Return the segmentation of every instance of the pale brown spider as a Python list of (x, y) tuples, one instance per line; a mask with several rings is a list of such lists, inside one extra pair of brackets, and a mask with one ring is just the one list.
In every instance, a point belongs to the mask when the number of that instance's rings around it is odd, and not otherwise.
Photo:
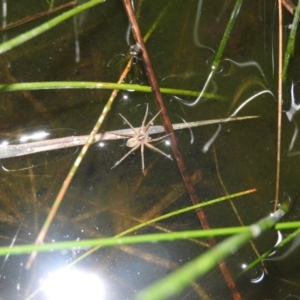
[(133, 132), (134, 133), (122, 134), (117, 134), (119, 135), (123, 135), (130, 138), (127, 141), (126, 146), (133, 148), (118, 161), (115, 164), (112, 168), (116, 167), (119, 164), (128, 156), (133, 152), (140, 147), (141, 147), (142, 166), (142, 170), (144, 173), (144, 146), (145, 146), (159, 153), (172, 160), (171, 156), (165, 153), (159, 149), (150, 144), (150, 143), (161, 140), (169, 135), (165, 135), (154, 139), (151, 138), (147, 132), (150, 126), (155, 119), (160, 113), (162, 111), (160, 111), (148, 122), (146, 126), (145, 127), (145, 123), (148, 113), (148, 105), (147, 103), (146, 112), (143, 121), (140, 128), (139, 129), (135, 129), (124, 116), (120, 114), (120, 115), (125, 122), (129, 125)]

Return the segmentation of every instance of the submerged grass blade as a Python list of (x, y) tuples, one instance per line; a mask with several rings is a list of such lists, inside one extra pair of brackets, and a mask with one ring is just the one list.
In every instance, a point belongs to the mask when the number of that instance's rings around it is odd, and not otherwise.
[(230, 195), (213, 200), (202, 203), (184, 208), (158, 217), (141, 224), (138, 225), (125, 231), (118, 235), (119, 236), (123, 236), (144, 227), (154, 223), (171, 217), (197, 209), (207, 206), (215, 204), (219, 202), (227, 200), (245, 195), (251, 193), (256, 192), (256, 189), (252, 189), (250, 190)]
[[(164, 215), (158, 217), (128, 229), (115, 236), (116, 237), (121, 237), (145, 227), (154, 223), (182, 213), (209, 205), (211, 205), (220, 201), (229, 200), (230, 198), (237, 197), (250, 193), (257, 191), (255, 190), (257, 189), (253, 189), (246, 191), (239, 193), (238, 193), (223, 197), (203, 203), (195, 205), (179, 210), (175, 212)], [(72, 266), (76, 264), (91, 254), (99, 249), (100, 249), (101, 245), (100, 245), (91, 249), (82, 255), (70, 264), (68, 267)]]
[(220, 44), (217, 52), (215, 56), (212, 64), (211, 71), (203, 87), (201, 92), (198, 97), (195, 101), (191, 102), (184, 100), (178, 99), (176, 100), (188, 106), (195, 106), (204, 96), (205, 91), (209, 84), (215, 73), (218, 69), (220, 62), (222, 56), (230, 35), (231, 31), (236, 20), (240, 9), (242, 4), (242, 0), (237, 0), (235, 4), (235, 6), (231, 14), (231, 16), (226, 28)]
[(234, 8), (231, 15), (230, 19), (228, 23), (225, 31), (223, 36), (219, 47), (214, 59), (212, 69), (218, 69), (220, 61), (227, 43), (232, 29), (237, 17), (241, 7), (243, 1), (241, 0), (237, 0)]

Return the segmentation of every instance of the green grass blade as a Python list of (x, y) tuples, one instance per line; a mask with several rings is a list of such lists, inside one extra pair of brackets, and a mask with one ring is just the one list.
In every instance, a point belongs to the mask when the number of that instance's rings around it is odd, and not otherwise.
[(250, 239), (255, 238), (268, 229), (271, 229), (280, 218), (286, 214), (288, 208), (284, 205), (275, 212), (248, 227), (244, 232), (233, 236), (225, 240), (202, 255), (188, 263), (181, 268), (160, 281), (154, 284), (139, 294), (137, 298), (143, 300), (148, 300), (166, 299), (177, 294), (197, 278), (205, 274), (217, 265), (219, 261), (228, 256), (250, 240)]
[[(134, 84), (113, 83), (105, 82), (79, 82), (73, 81), (67, 82), (61, 81), (63, 82), (37, 82), (27, 83), (5, 84), (0, 84), (0, 91), (10, 91), (33, 90), (68, 89), (106, 89), (127, 90), (139, 92), (145, 92), (150, 93), (152, 91), (150, 86), (146, 86)], [(197, 97), (200, 93), (196, 91), (185, 90), (169, 88), (160, 88), (161, 93), (165, 94), (169, 94), (185, 96)], [(220, 96), (213, 94), (207, 93), (203, 95), (205, 98), (219, 100), (224, 100), (224, 98)]]
[(218, 69), (220, 61), (227, 43), (232, 29), (234, 24), (236, 20), (242, 4), (242, 0), (237, 0), (234, 8), (231, 14), (231, 16), (224, 33), (220, 44), (217, 52), (215, 56), (212, 64), (211, 71), (208, 76), (204, 85), (197, 99), (192, 102), (187, 101), (182, 99), (176, 100), (188, 106), (195, 106), (204, 96), (207, 88), (215, 73)]
[(74, 8), (66, 12), (39, 26), (5, 42), (0, 45), (0, 54), (5, 53), (5, 52), (10, 50), (15, 47), (20, 45), (29, 40), (56, 26), (62, 22), (81, 12), (101, 3), (102, 3), (106, 0), (93, 0), (88, 2)]
[(223, 36), (219, 47), (214, 59), (212, 68), (213, 70), (217, 70), (219, 66), (220, 61), (227, 43), (232, 29), (237, 17), (240, 10), (242, 4), (242, 0), (237, 0), (234, 8), (231, 15), (230, 19), (228, 23), (225, 31)]
[[(170, 233), (150, 234), (135, 236), (131, 236), (118, 238), (118, 237), (95, 239), (76, 241), (49, 243), (35, 245), (31, 244), (23, 245), (16, 245), (13, 247), (5, 246), (0, 248), (0, 256), (13, 255), (26, 254), (29, 252), (42, 252), (77, 248), (89, 248), (97, 246), (116, 246), (122, 244), (129, 244), (148, 243), (179, 240), (190, 238), (205, 238), (213, 236), (221, 236), (235, 234), (248, 233), (251, 227), (243, 226), (245, 227), (238, 226), (240, 227), (219, 228), (217, 229), (203, 230), (187, 231)], [(291, 222), (276, 224), (275, 229), (279, 228), (284, 229), (300, 228), (300, 221), (296, 222)]]
[[(281, 248), (292, 240), (299, 234), (300, 234), (300, 228), (298, 229), (289, 235), (284, 239), (277, 245), (272, 248), (264, 253), (259, 257), (247, 266), (240, 275), (244, 274), (246, 272), (254, 267), (258, 264), (263, 260), (268, 258), (268, 257), (272, 252), (276, 251)], [(273, 258), (272, 256), (271, 259)]]
[(300, 0), (298, 0), (298, 4), (296, 9), (295, 12), (291, 30), (288, 42), (287, 48), (285, 53), (283, 69), (282, 74), (282, 79), (285, 80), (286, 80), (288, 66), (289, 64), (290, 58), (293, 54), (294, 52), (295, 42), (295, 38), (298, 25), (299, 21), (300, 13)]

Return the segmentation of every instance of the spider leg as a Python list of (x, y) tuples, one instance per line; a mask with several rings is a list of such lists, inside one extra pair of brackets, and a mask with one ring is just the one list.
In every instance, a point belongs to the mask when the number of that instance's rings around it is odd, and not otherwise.
[(160, 110), (147, 124), (145, 127), (144, 133), (145, 131), (146, 133), (148, 129), (152, 123), (157, 117), (161, 112), (163, 110)]
[(122, 136), (130, 138), (135, 136), (135, 133), (125, 133), (111, 132), (113, 134), (117, 136)]
[(146, 109), (146, 110), (144, 118), (141, 125), (141, 129), (145, 128), (144, 127), (145, 122), (148, 114), (148, 104), (147, 102)]
[(142, 142), (141, 147), (141, 156), (142, 158), (141, 157), (142, 161), (142, 171), (144, 174), (144, 145)]
[(115, 164), (111, 169), (115, 168), (117, 165), (118, 165), (133, 152), (141, 145), (139, 143), (138, 145), (134, 147), (123, 156), (120, 160), (115, 163)]
[(161, 140), (166, 137), (171, 135), (172, 134), (168, 134), (154, 139), (149, 139), (149, 142), (152, 142), (150, 143), (155, 142)]
[(144, 142), (145, 146), (146, 146), (150, 149), (159, 153), (172, 160), (173, 160), (171, 156), (169, 155), (168, 155), (161, 150), (150, 144), (151, 143)]
[(128, 125), (133, 131), (135, 134), (136, 135), (137, 135), (138, 137), (139, 133), (131, 124), (122, 114), (119, 114), (122, 118)]

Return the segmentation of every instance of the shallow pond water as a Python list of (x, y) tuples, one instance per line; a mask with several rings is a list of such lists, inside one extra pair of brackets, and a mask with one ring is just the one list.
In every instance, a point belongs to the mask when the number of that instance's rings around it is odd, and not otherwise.
[[(141, 152), (137, 150), (114, 169), (110, 168), (128, 152), (125, 140), (113, 140), (95, 144), (89, 149), (70, 186), (46, 237), (46, 242), (88, 239), (115, 235), (137, 224), (137, 219), (143, 220), (190, 205), (191, 201), (184, 189), (180, 173), (175, 162), (146, 148), (144, 153), (146, 176), (141, 171)], [(219, 125), (202, 126), (192, 129), (193, 141), (189, 130), (177, 130), (176, 135), (189, 174), (197, 177), (196, 190), (200, 202), (226, 195), (219, 178), (219, 174), (229, 194), (255, 188), (257, 192), (233, 201), (240, 218), (246, 226), (269, 214), (273, 210), (275, 190), (277, 121), (277, 101), (267, 93), (252, 101), (239, 112), (237, 116), (261, 116), (258, 118), (224, 124), (212, 147), (205, 154), (202, 149), (215, 133)], [(64, 22), (43, 34), (1, 55), (1, 83), (41, 82), (45, 81), (116, 82), (126, 64), (128, 49), (126, 38), (128, 20), (121, 1), (108, 1)], [(178, 101), (174, 95), (164, 94), (163, 99), (172, 123), (177, 123), (226, 118), (248, 98), (265, 89), (269, 89), (277, 97), (277, 8), (273, 1), (261, 1), (244, 1), (222, 57), (219, 68), (208, 87), (207, 92), (216, 94), (219, 99), (205, 99), (193, 107), (187, 106)], [(166, 12), (146, 43), (159, 85), (163, 87), (197, 91), (201, 90), (211, 69), (211, 65), (236, 1), (203, 1), (200, 17), (197, 17), (198, 1), (145, 0), (136, 2), (136, 11), (142, 33), (146, 33), (166, 6)], [(76, 158), (79, 148), (69, 148), (1, 160), (0, 195), (1, 219), (1, 245), (10, 245), (15, 237), (15, 244), (33, 243), (63, 182)], [(74, 135), (86, 135), (90, 133), (110, 95), (111, 90), (91, 89), (45, 89), (30, 91), (2, 92), (0, 104), (1, 113), (0, 130), (1, 142), (14, 140), (21, 132), (30, 135), (40, 129)], [(100, 249), (78, 264), (75, 268), (95, 273), (102, 278), (105, 291), (104, 299), (132, 299), (137, 292), (207, 250), (205, 246), (189, 241), (177, 241)], [(248, 244), (225, 261), (243, 299), (292, 299), (300, 296), (299, 277), (299, 254), (295, 253), (283, 261), (266, 263), (267, 273), (262, 281), (255, 281), (262, 273), (262, 266), (239, 278), (242, 264), (248, 264), (257, 257)], [(29, 255), (12, 256), (1, 259), (0, 299), (24, 299), (37, 289), (48, 275), (66, 266), (86, 251), (74, 250), (39, 254), (33, 267), (28, 272), (24, 267)], [(158, 113), (152, 94), (120, 90), (102, 127), (101, 132), (127, 128), (119, 113), (125, 116), (134, 127), (140, 126), (148, 103), (150, 117)], [(282, 151), (280, 198), (286, 191), (294, 200), (299, 192), (299, 139), (296, 139), (293, 149), (289, 150), (295, 126), (283, 112)], [(8, 3), (7, 24), (34, 15), (31, 21), (2, 32), (2, 41), (8, 40), (52, 18), (65, 10), (38, 18), (34, 14), (47, 10), (49, 4), (45, 1), (32, 6), (31, 1), (24, 1), (15, 7)], [(216, 268), (181, 293), (176, 299), (232, 299), (232, 295), (220, 271)], [(226, 202), (208, 207), (204, 211), (211, 228), (241, 226), (230, 204)], [(151, 227), (138, 231), (137, 234), (159, 232), (163, 230), (181, 231), (201, 228), (197, 215), (192, 212), (159, 223), (160, 228)], [(288, 78), (283, 91), (283, 108), (289, 111), (291, 100), (291, 82), (295, 84), (294, 90), (296, 97), (300, 90), (297, 84), (299, 76), (297, 43)], [(141, 60), (138, 59), (126, 82), (148, 85)], [(276, 244), (276, 232), (271, 232), (254, 242), (260, 254)], [(299, 205), (296, 201), (285, 221), (299, 220)], [(292, 22), (292, 17), (284, 10), (284, 36), (285, 42), (289, 32), (286, 26)], [(154, 145), (164, 152), (172, 155), (171, 147), (165, 141)], [(46, 299), (45, 293), (39, 292), (33, 299)], [(194, 101), (195, 97), (181, 97), (187, 101)], [(59, 0), (55, 6), (67, 3)], [(162, 124), (158, 117), (154, 124)]]

